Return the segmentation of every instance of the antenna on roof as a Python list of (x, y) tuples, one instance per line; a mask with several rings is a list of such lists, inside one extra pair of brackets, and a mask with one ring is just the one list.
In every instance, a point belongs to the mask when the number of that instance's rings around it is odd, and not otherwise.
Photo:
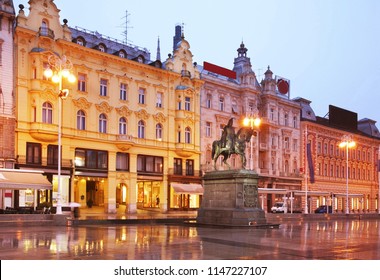
[(125, 23), (123, 27), (126, 29), (122, 32), (122, 36), (123, 35), (125, 39), (125, 43), (128, 44), (128, 42), (133, 42), (129, 40), (128, 39), (128, 29), (133, 28), (133, 27), (129, 25), (130, 21), (129, 23), (129, 18), (128, 18), (130, 15), (126, 9), (125, 14), (126, 12), (125, 17), (122, 18), (125, 19)]

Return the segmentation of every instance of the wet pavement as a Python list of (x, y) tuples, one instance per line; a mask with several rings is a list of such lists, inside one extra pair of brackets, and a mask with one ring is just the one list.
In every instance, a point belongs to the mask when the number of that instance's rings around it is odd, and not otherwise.
[[(380, 260), (380, 219), (365, 220), (337, 220), (283, 223), (277, 228), (232, 228), (204, 226), (198, 226), (187, 224), (163, 225), (159, 224), (145, 225), (91, 225), (85, 226), (1, 227), (0, 232), (0, 260), (157, 260), (246, 260), (250, 259), (271, 260), (347, 260), (351, 259), (362, 260)], [(97, 216), (97, 212), (89, 215)], [(87, 219), (86, 215), (81, 219)]]

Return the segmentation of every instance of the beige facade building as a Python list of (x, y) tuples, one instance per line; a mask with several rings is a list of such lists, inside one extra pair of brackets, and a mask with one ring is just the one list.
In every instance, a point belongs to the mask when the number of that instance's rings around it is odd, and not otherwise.
[[(234, 117), (234, 125), (236, 129), (243, 126), (243, 120), (247, 117), (260, 117), (262, 121), (260, 126), (257, 130), (257, 134), (251, 141), (246, 151), (247, 168), (255, 170), (260, 176), (259, 183), (259, 190), (263, 208), (268, 211), (275, 201), (282, 201), (289, 191), (302, 190), (302, 177), (300, 173), (300, 146), (301, 142), (300, 133), (300, 104), (290, 99), (289, 90), (289, 81), (277, 76), (273, 77), (272, 71), (268, 68), (260, 84), (251, 65), (250, 59), (247, 55), (247, 49), (242, 42), (237, 51), (238, 55), (234, 61), (234, 67), (232, 71), (206, 62), (201, 73), (202, 80), (205, 82), (201, 92), (201, 117), (202, 128), (201, 132), (202, 146), (201, 169), (206, 172), (214, 169), (211, 152), (213, 140), (220, 140), (221, 133), (230, 118)], [(239, 158), (233, 155), (230, 161), (232, 168), (241, 168), (242, 164)], [(301, 198), (295, 198), (292, 202), (294, 208), (301, 207)], [(216, 165), (216, 169), (225, 169), (220, 158)], [(286, 85), (280, 88), (282, 81)]]
[[(40, 192), (37, 202), (51, 201), (55, 204), (58, 193), (57, 181), (59, 112), (62, 111), (62, 127), (61, 202), (66, 203), (72, 201), (78, 202), (85, 208), (87, 203), (104, 207), (105, 212), (114, 213), (117, 207), (125, 207), (127, 212), (134, 212), (138, 209), (154, 208), (159, 211), (193, 209), (199, 207), (201, 193), (200, 162), (200, 89), (202, 84), (199, 73), (193, 62), (189, 44), (180, 29), (173, 52), (164, 63), (160, 61), (159, 46), (156, 60), (152, 61), (147, 50), (111, 39), (98, 33), (81, 28), (70, 28), (66, 19), (61, 22), (57, 6), (51, 1), (31, 1), (28, 16), (22, 7), (17, 17), (17, 25), (15, 29), (17, 118), (16, 140), (17, 168), (42, 170), (53, 184), (53, 191)], [(51, 65), (51, 56), (60, 59), (69, 59), (72, 64), (71, 72), (78, 78), (75, 84), (63, 83), (63, 89), (68, 89), (69, 94), (62, 102), (62, 109), (59, 108), (58, 86), (44, 76), (44, 70)]]

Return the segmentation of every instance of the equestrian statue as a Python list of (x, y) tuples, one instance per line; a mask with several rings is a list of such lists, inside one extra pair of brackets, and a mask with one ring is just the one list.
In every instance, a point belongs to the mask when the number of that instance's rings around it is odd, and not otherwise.
[(214, 168), (216, 171), (216, 162), (219, 156), (223, 156), (223, 163), (227, 165), (230, 170), (231, 166), (226, 162), (232, 154), (236, 154), (240, 155), (242, 163), (242, 168), (245, 169), (246, 167), (246, 158), (245, 153), (246, 143), (248, 143), (255, 132), (252, 128), (248, 127), (244, 127), (240, 128), (236, 134), (233, 126), (233, 117), (228, 122), (224, 129), (220, 140), (214, 141), (212, 145), (212, 158), (214, 162)]

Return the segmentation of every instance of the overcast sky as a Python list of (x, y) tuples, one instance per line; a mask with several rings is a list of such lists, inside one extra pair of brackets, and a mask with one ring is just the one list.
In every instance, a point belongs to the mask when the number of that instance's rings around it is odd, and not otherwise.
[[(156, 59), (157, 37), (161, 40), (161, 59), (165, 60), (168, 53), (172, 52), (175, 24), (184, 24), (185, 37), (190, 44), (194, 59), (200, 66), (205, 61), (230, 69), (237, 54), (237, 49), (242, 41), (248, 49), (248, 55), (259, 81), (269, 64), (274, 74), (291, 80), (291, 98), (302, 97), (312, 101), (311, 105), (318, 116), (324, 116), (327, 112), (330, 104), (358, 113), (358, 119), (369, 118), (380, 122), (380, 92), (379, 88), (380, 76), (380, 1), (374, 0), (244, 0), (233, 1), (221, 0), (216, 1), (206, 0), (181, 1), (175, 0), (160, 0), (130, 1), (126, 0), (90, 1), (79, 0), (55, 0), (56, 5), (60, 9), (61, 21), (66, 18), (70, 27), (78, 26), (121, 40), (125, 39), (123, 32), (127, 30), (128, 39), (132, 44), (147, 48), (151, 53), (151, 58)], [(28, 15), (28, 0), (14, 0), (17, 15), (19, 4), (23, 4)], [(129, 23), (126, 29), (126, 19)]]

